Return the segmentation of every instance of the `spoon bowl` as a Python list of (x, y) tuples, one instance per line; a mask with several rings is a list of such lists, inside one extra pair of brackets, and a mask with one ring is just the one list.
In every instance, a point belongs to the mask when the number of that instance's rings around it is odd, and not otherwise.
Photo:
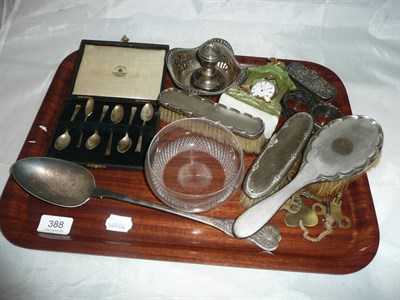
[(67, 148), (71, 141), (71, 137), (67, 128), (66, 131), (57, 138), (54, 145), (55, 149), (60, 151), (65, 149), (66, 148)]
[(85, 146), (88, 150), (92, 150), (96, 148), (99, 144), (101, 140), (101, 138), (99, 134), (97, 128), (94, 133), (88, 138), (85, 144)]
[(148, 103), (146, 103), (143, 107), (141, 111), (140, 116), (143, 122), (142, 127), (138, 141), (136, 147), (135, 152), (141, 152), (142, 147), (143, 133), (145, 123), (149, 121), (153, 118), (154, 113), (154, 109), (152, 104)]
[[(126, 133), (124, 137), (118, 142), (117, 146), (117, 150), (119, 153), (123, 153), (127, 152), (130, 148), (132, 144), (132, 140), (129, 136), (128, 131), (126, 131)], [(137, 110), (137, 109), (138, 108), (133, 106), (131, 109), (130, 120), (129, 118), (128, 126), (130, 126), (131, 125)]]
[(122, 121), (124, 115), (124, 111), (122, 106), (119, 104), (115, 106), (114, 107), (111, 113), (110, 118), (112, 123), (115, 124), (116, 124)]
[[(85, 144), (85, 145), (88, 150), (92, 150), (98, 146), (101, 140), (101, 138), (98, 132), (98, 128), (96, 128), (95, 132), (88, 138)], [(100, 117), (99, 122), (100, 123), (102, 122), (109, 108), (109, 106), (108, 105), (104, 105), (103, 108), (102, 113)]]
[(117, 151), (120, 153), (124, 153), (128, 151), (132, 145), (132, 139), (130, 138), (128, 133), (126, 132), (125, 136), (118, 142), (117, 147)]
[[(19, 185), (30, 194), (41, 200), (54, 205), (69, 208), (77, 207), (83, 205), (93, 197), (101, 198), (108, 198), (165, 212), (193, 220), (211, 226), (220, 230), (233, 238), (232, 226), (234, 221), (233, 219), (222, 219), (189, 213), (177, 210), (170, 207), (147, 201), (96, 187), (95, 180), (92, 174), (85, 168), (72, 162), (48, 157), (32, 157), (20, 160), (14, 163), (11, 168), (11, 174)], [(277, 248), (281, 238), (277, 227), (266, 225), (259, 232), (248, 239), (263, 249), (271, 252)]]
[[(54, 145), (55, 149), (60, 151), (65, 149), (66, 148), (67, 148), (71, 141), (71, 136), (70, 136), (68, 128), (67, 128), (64, 133), (59, 136), (56, 140)], [(71, 117), (70, 122), (74, 121), (75, 118), (79, 111), (81, 107), (81, 105), (79, 104), (77, 104)]]

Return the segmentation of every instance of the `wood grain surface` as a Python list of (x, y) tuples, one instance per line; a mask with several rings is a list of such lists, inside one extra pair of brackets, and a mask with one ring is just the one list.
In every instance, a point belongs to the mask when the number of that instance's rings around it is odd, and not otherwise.
[[(379, 231), (367, 176), (363, 175), (358, 182), (352, 183), (343, 196), (342, 212), (352, 220), (352, 227), (348, 230), (336, 228), (331, 236), (318, 243), (312, 243), (303, 239), (301, 228), (288, 228), (283, 221), (285, 211), (279, 211), (270, 222), (281, 230), (282, 239), (278, 249), (271, 253), (262, 250), (250, 242), (229, 237), (218, 230), (199, 223), (164, 213), (108, 199), (93, 199), (83, 206), (71, 209), (53, 206), (43, 202), (29, 195), (10, 176), (0, 200), (0, 225), (3, 235), (12, 243), (18, 246), (32, 249), (170, 261), (264, 269), (340, 274), (355, 272), (366, 266), (375, 256), (379, 242)], [(78, 55), (75, 51), (61, 63), (50, 86), (21, 151), (18, 159), (35, 156), (43, 156), (50, 139), (71, 80), (71, 74)], [(92, 169), (98, 187), (102, 187), (149, 201), (159, 202), (148, 187), (143, 172), (126, 170)], [(316, 71), (337, 88), (337, 94), (332, 103), (341, 109), (344, 115), (352, 114), (345, 87), (336, 74), (323, 66), (310, 62), (301, 62), (306, 66)], [(40, 219), (43, 214), (72, 217), (74, 221), (70, 234), (66, 236), (38, 233), (37, 229)], [(218, 208), (205, 214), (218, 217), (235, 218), (244, 210), (239, 203), (240, 188), (230, 200)], [(105, 221), (112, 214), (132, 217), (133, 227), (128, 233), (120, 233), (106, 230)], [(268, 61), (264, 58), (237, 56), (238, 61), (243, 64), (264, 64)], [(325, 229), (320, 225), (310, 228), (310, 235), (317, 235)], [(167, 75), (163, 88), (174, 86), (171, 77)], [(256, 156), (246, 154), (247, 169)], [(44, 126), (49, 130), (45, 131), (38, 126)], [(281, 60), (287, 65), (291, 60)]]

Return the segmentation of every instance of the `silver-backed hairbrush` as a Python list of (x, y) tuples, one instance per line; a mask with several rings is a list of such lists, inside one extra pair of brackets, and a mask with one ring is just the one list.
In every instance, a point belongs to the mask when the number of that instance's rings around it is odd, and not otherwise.
[(302, 188), (313, 183), (335, 181), (346, 179), (356, 176), (365, 171), (371, 166), (380, 155), (383, 144), (384, 135), (381, 126), (374, 120), (367, 116), (361, 116), (352, 115), (334, 120), (316, 132), (311, 138), (305, 150), (301, 167), (291, 182), (274, 194), (264, 199), (241, 214), (236, 220), (234, 224), (233, 229), (235, 236), (239, 238), (245, 238), (256, 232), (271, 219), (289, 197)]

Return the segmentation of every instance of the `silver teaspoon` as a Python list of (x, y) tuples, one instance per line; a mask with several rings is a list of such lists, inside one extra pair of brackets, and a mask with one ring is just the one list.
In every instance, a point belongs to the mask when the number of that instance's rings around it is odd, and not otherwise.
[[(118, 104), (118, 105), (115, 106), (111, 112), (111, 114), (110, 118), (112, 123), (115, 124), (119, 123), (123, 118), (124, 114), (124, 111), (122, 106)], [(111, 154), (111, 150), (113, 137), (113, 132), (111, 131), (107, 144), (105, 153), (103, 154), (107, 156), (108, 156)]]
[[(88, 117), (93, 113), (94, 105), (94, 99), (91, 97), (89, 97), (86, 104), (85, 109), (85, 117), (84, 122), (86, 122)], [(79, 148), (81, 145), (83, 137), (83, 131), (81, 130), (77, 146)]]
[[(71, 141), (71, 137), (69, 134), (69, 129), (67, 128), (64, 133), (59, 136), (56, 140), (54, 145), (55, 149), (60, 151), (65, 149), (70, 143)], [(75, 118), (79, 111), (81, 107), (80, 103), (79, 105), (78, 103), (75, 107), (74, 111), (70, 120), (70, 122), (74, 121)]]
[[(13, 164), (11, 168), (11, 173), (18, 184), (29, 193), (41, 200), (51, 204), (63, 207), (70, 208), (81, 206), (93, 197), (101, 198), (108, 198), (161, 211), (193, 220), (198, 222), (203, 223), (218, 229), (230, 236), (233, 237), (233, 233), (232, 228), (234, 221), (233, 219), (222, 219), (184, 212), (176, 209), (111, 191), (101, 188), (96, 188), (94, 176), (85, 168), (72, 162), (48, 157), (32, 157), (20, 160)], [(266, 251), (273, 251), (278, 247), (281, 237), (278, 229), (273, 226), (267, 225), (247, 239)]]
[[(117, 146), (117, 150), (119, 153), (123, 153), (127, 152), (130, 148), (132, 144), (132, 141), (129, 135), (127, 130), (126, 133), (124, 137), (118, 142)], [(131, 108), (131, 112), (128, 124), (129, 127), (131, 125), (137, 110), (137, 107), (132, 106), (134, 107)]]
[[(96, 128), (95, 132), (88, 138), (85, 144), (85, 146), (88, 150), (92, 150), (98, 146), (101, 140), (101, 138), (98, 132), (98, 128)], [(103, 108), (99, 121), (100, 124), (103, 120), (109, 108), (109, 106), (108, 105), (104, 105)]]
[(135, 152), (141, 152), (143, 136), (143, 132), (145, 123), (151, 120), (154, 114), (154, 112), (153, 105), (149, 103), (146, 103), (143, 107), (140, 114), (141, 118), (143, 122), (142, 127), (140, 134), (135, 150)]

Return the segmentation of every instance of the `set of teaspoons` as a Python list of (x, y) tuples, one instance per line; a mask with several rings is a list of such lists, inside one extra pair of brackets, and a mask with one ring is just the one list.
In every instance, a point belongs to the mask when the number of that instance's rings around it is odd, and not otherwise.
[[(103, 121), (107, 113), (110, 109), (110, 105), (106, 104), (103, 104), (100, 117), (92, 134), (85, 141), (84, 145), (87, 150), (93, 150), (98, 147), (102, 139), (99, 133), (99, 126)], [(154, 115), (154, 111), (153, 106), (149, 103), (145, 103), (141, 109), (140, 114), (140, 119), (143, 121), (142, 126), (136, 145), (135, 152), (141, 152), (142, 148), (143, 134), (143, 129), (146, 123), (152, 119)], [(67, 127), (63, 133), (57, 137), (54, 144), (54, 148), (59, 151), (66, 149), (71, 143), (72, 138), (69, 132), (70, 128)], [(124, 107), (117, 103), (111, 110), (109, 118), (112, 125), (118, 124), (123, 120), (124, 114)], [(125, 135), (116, 143), (116, 148), (119, 153), (126, 153), (131, 147), (133, 142), (126, 128)], [(89, 96), (84, 109), (84, 117), (83, 124), (86, 124), (88, 118), (92, 116), (95, 106), (95, 100)], [(114, 131), (110, 130), (107, 143), (104, 154), (106, 156), (110, 156), (113, 143), (113, 139)], [(127, 129), (132, 123), (138, 110), (137, 106), (131, 106), (128, 124), (127, 125)], [(73, 111), (69, 122), (74, 122), (76, 117), (82, 108), (82, 104), (76, 104)], [(79, 130), (79, 137), (76, 146), (78, 148), (82, 147), (83, 143), (84, 132), (81, 127)]]

